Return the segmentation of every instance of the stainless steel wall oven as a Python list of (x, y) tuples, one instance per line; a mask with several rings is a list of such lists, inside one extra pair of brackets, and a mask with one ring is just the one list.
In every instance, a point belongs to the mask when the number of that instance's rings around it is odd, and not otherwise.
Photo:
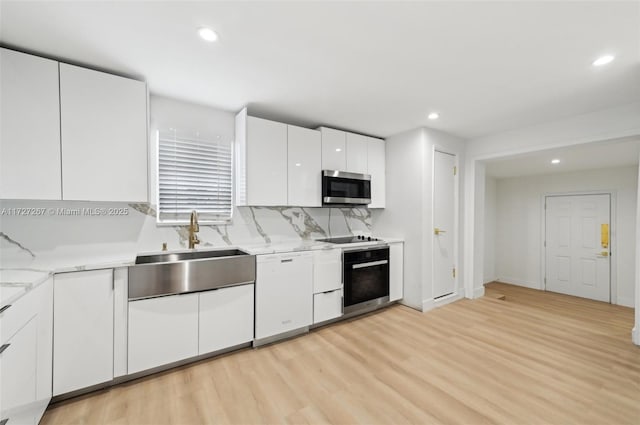
[(344, 312), (346, 314), (356, 311), (367, 309), (387, 303), (389, 299), (389, 247), (385, 245), (376, 247), (356, 248), (343, 251)]

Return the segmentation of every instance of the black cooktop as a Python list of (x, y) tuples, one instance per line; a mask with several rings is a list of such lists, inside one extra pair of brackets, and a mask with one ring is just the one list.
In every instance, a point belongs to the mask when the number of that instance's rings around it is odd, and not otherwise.
[(380, 239), (374, 237), (358, 235), (358, 236), (335, 237), (322, 239), (318, 239), (318, 241), (339, 244), (359, 243), (363, 242), (367, 242), (380, 241)]

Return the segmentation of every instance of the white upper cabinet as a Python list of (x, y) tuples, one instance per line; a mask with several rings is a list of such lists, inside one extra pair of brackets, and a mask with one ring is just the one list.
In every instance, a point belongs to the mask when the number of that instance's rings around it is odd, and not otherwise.
[(378, 139), (369, 137), (367, 145), (367, 156), (368, 172), (371, 176), (371, 203), (368, 208), (384, 208), (385, 206), (386, 183), (385, 152), (385, 141), (382, 139)]
[(384, 140), (324, 127), (314, 130), (249, 116), (245, 108), (236, 115), (235, 134), (235, 202), (236, 206), (282, 206), (321, 207), (322, 191), (321, 170), (335, 170), (372, 175), (372, 208), (385, 208), (385, 149)]
[(246, 108), (236, 118), (236, 152), (238, 163), (236, 169), (237, 188), (236, 199), (236, 205), (277, 206), (287, 205), (287, 125), (285, 124), (246, 115)]
[(60, 68), (60, 108), (62, 143), (62, 164), (63, 200), (73, 200), (141, 202), (148, 201), (147, 186), (147, 96), (145, 83), (101, 72), (61, 63)]
[(343, 131), (333, 129), (325, 127), (321, 127), (320, 129), (322, 137), (322, 159), (321, 168), (324, 170), (333, 170), (346, 171), (346, 133)]
[(58, 62), (6, 49), (0, 47), (0, 199), (36, 199), (61, 200), (60, 126), (59, 103)]
[(315, 207), (321, 207), (321, 136), (319, 131), (288, 125), (288, 205), (296, 206)]
[(368, 138), (369, 137), (353, 133), (346, 133), (346, 171), (355, 173), (368, 174), (367, 155)]

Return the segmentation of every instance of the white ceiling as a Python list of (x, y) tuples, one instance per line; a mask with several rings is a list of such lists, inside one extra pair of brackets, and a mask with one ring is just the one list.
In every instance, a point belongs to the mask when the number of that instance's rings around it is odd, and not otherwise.
[[(263, 2), (60, 2), (2, 1), (0, 5), (0, 41), (7, 45), (146, 79), (152, 92), (234, 111), (249, 103), (252, 114), (304, 125), (324, 124), (383, 137), (424, 125), (470, 138), (616, 106), (640, 100), (640, 2), (593, 1), (589, 2)], [(218, 43), (206, 44), (197, 37), (196, 29), (203, 25), (213, 27), (220, 35)], [(616, 61), (604, 68), (593, 68), (590, 62), (603, 53), (616, 54)], [(433, 123), (425, 118), (428, 112), (439, 111), (441, 119)]]
[[(586, 144), (543, 151), (486, 161), (486, 174), (496, 178), (505, 178), (532, 175), (545, 175), (557, 173), (564, 173), (584, 170), (621, 167), (638, 165), (640, 154), (640, 138), (634, 137), (603, 142)], [(552, 159), (560, 159), (560, 163), (555, 165), (550, 163)]]

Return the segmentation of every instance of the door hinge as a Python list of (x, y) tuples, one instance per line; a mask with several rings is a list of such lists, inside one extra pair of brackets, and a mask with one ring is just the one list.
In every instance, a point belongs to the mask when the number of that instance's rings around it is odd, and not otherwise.
[(452, 275), (454, 279), (456, 276), (456, 269), (455, 266), (452, 270)]
[(457, 166), (454, 166), (453, 169), (453, 174), (454, 176), (457, 175)]

